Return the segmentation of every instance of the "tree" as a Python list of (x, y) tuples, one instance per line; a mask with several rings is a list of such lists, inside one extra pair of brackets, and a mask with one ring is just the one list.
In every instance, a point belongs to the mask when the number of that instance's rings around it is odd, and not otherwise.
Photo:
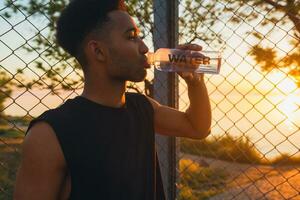
[[(71, 90), (78, 89), (78, 87), (82, 86), (83, 77), (79, 70), (80, 66), (79, 63), (56, 44), (54, 39), (55, 31), (55, 24), (60, 12), (69, 2), (68, 0), (44, 1), (46, 0), (30, 0), (27, 4), (20, 2), (10, 0), (6, 0), (7, 9), (4, 15), (8, 20), (14, 13), (21, 12), (26, 16), (27, 19), (32, 16), (36, 17), (43, 16), (50, 20), (45, 25), (49, 30), (46, 36), (38, 32), (36, 36), (33, 40), (33, 46), (24, 48), (29, 52), (35, 52), (39, 53), (45, 62), (37, 61), (35, 63), (35, 68), (44, 71), (44, 76), (43, 76), (36, 80), (30, 81), (26, 84), (23, 84), (23, 87), (31, 88), (34, 87), (39, 87), (49, 89), (54, 93), (55, 93), (62, 89), (65, 90)], [(195, 12), (203, 6), (199, 0), (195, 7), (192, 0), (187, 0), (183, 2), (186, 8), (182, 16), (179, 20), (179, 25), (186, 28), (184, 32), (180, 33), (180, 37), (189, 38), (187, 42), (192, 42), (196, 39), (200, 39), (204, 41), (208, 41), (212, 38), (219, 37), (218, 35), (213, 33), (209, 35), (202, 33), (199, 28), (208, 26), (214, 24), (217, 18), (215, 14), (221, 11), (214, 7), (214, 4), (209, 2), (204, 5), (206, 8), (201, 15)], [(141, 33), (142, 37), (146, 37), (148, 35), (152, 36), (154, 31), (153, 14), (152, 0), (145, 0), (139, 1), (137, 0), (127, 1), (128, 12), (137, 19), (137, 24), (141, 27)], [(64, 77), (60, 74), (64, 74), (68, 67), (72, 67), (77, 75), (77, 79), (74, 79), (74, 76), (68, 76)], [(48, 65), (46, 61), (51, 61), (59, 64), (54, 66)], [(128, 88), (134, 88), (134, 84), (130, 84)], [(187, 17), (190, 13), (193, 16)], [(21, 68), (18, 72), (22, 73)], [(149, 83), (149, 81), (145, 83), (145, 85)]]
[(6, 99), (10, 96), (12, 92), (11, 87), (12, 89), (12, 83), (11, 85), (10, 80), (11, 80), (5, 71), (1, 70), (0, 71), (0, 104), (0, 124), (2, 124), (6, 122), (3, 120), (4, 116), (4, 103)]
[[(300, 88), (300, 17), (300, 2), (297, 0), (231, 0), (225, 0), (226, 4), (225, 12), (234, 12), (235, 16), (230, 21), (234, 23), (238, 23), (242, 20), (248, 22), (252, 22), (258, 19), (261, 14), (258, 12), (266, 13), (263, 19), (258, 27), (251, 33), (261, 41), (267, 37), (256, 31), (261, 27), (273, 25), (280, 27), (288, 24), (292, 24), (294, 26), (291, 31), (293, 35), (290, 41), (290, 45), (292, 46), (292, 50), (288, 54), (283, 56), (279, 56), (278, 52), (275, 48), (264, 46), (260, 43), (255, 45), (251, 48), (249, 52), (254, 58), (257, 63), (264, 71), (270, 71), (274, 69), (280, 69), (287, 70), (287, 73), (294, 78)], [(249, 6), (253, 8), (253, 12), (250, 13), (241, 8), (244, 7)]]
[[(20, 12), (28, 18), (32, 16), (39, 17), (43, 16), (48, 19), (48, 23), (44, 25), (49, 29), (46, 35), (40, 33), (40, 30), (37, 30), (37, 33), (33, 39), (33, 46), (27, 47), (23, 47), (29, 52), (37, 52), (42, 59), (38, 61), (35, 61), (35, 68), (42, 71), (44, 75), (35, 80), (31, 80), (23, 83), (23, 87), (29, 88), (36, 87), (43, 89), (50, 89), (53, 93), (57, 93), (60, 89), (67, 90), (72, 90), (77, 89), (83, 80), (83, 76), (79, 72), (80, 64), (54, 42), (55, 23), (59, 15), (59, 12), (65, 7), (68, 2), (67, 0), (46, 1), (44, 0), (30, 0), (27, 5), (25, 3), (6, 0), (6, 11), (4, 15), (7, 19), (11, 18), (13, 14)], [(67, 76), (62, 76), (68, 67), (72, 67), (74, 72), (77, 74), (76, 78), (66, 75)], [(18, 73), (22, 75), (23, 70), (19, 68)]]
[[(180, 39), (185, 38), (185, 42), (194, 42), (197, 38), (208, 43), (216, 40), (222, 44), (222, 35), (213, 31), (203, 31), (217, 23), (224, 13), (234, 13), (230, 21), (232, 23), (238, 23), (242, 21), (251, 22), (255, 21), (262, 11), (265, 15), (259, 26), (266, 26), (272, 24), (278, 26), (282, 26), (291, 23), (294, 25), (293, 31), (293, 37), (290, 42), (293, 47), (293, 51), (289, 52), (287, 56), (280, 57), (275, 49), (270, 47), (266, 47), (259, 43), (254, 45), (249, 51), (261, 68), (265, 71), (269, 71), (275, 69), (287, 69), (289, 75), (295, 78), (300, 87), (300, 47), (299, 43), (300, 39), (300, 2), (296, 0), (280, 0), (276, 1), (272, 0), (216, 0), (212, 1), (196, 0), (186, 0), (179, 3), (184, 8), (179, 19), (179, 26), (184, 27), (183, 31), (179, 33)], [(73, 89), (78, 87), (83, 80), (82, 74), (78, 73), (80, 65), (57, 45), (54, 40), (55, 23), (61, 10), (66, 6), (69, 1), (65, 0), (48, 1), (42, 0), (30, 0), (28, 4), (24, 4), (9, 0), (6, 0), (6, 6), (11, 9), (4, 14), (8, 18), (19, 10), (27, 16), (46, 16), (49, 20), (46, 26), (50, 29), (47, 35), (38, 34), (34, 39), (35, 45), (31, 48), (27, 48), (28, 51), (39, 51), (44, 56), (46, 60), (54, 60), (60, 65), (57, 67), (50, 66), (50, 70), (45, 67), (45, 63), (38, 61), (36, 63), (36, 68), (43, 70), (45, 74), (40, 80), (34, 81), (32, 85), (27, 85), (28, 88), (34, 85), (44, 86), (54, 91), (59, 85), (63, 89)], [(127, 1), (128, 10), (131, 15), (135, 16), (142, 31), (142, 37), (153, 34), (154, 30), (152, 0), (133, 1)], [(80, 77), (79, 80), (74, 80), (73, 77), (62, 77), (61, 74), (70, 66), (74, 68), (74, 72)], [(266, 38), (255, 29), (250, 33), (261, 40)], [(254, 10), (250, 13), (241, 8), (249, 6)], [(47, 78), (51, 80), (51, 84), (45, 84)], [(221, 2), (224, 6), (223, 8), (217, 5)]]

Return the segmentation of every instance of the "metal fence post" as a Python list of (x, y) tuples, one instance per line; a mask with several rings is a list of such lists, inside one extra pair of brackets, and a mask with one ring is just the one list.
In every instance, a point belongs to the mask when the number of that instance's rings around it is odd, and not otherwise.
[[(175, 47), (178, 42), (178, 2), (175, 0), (154, 0), (154, 39), (153, 37), (155, 50), (161, 47)], [(162, 174), (163, 182), (164, 187), (166, 196), (168, 200), (172, 200), (176, 198), (176, 192), (177, 162), (177, 144), (175, 137), (166, 137), (157, 135), (156, 138), (157, 150)], [(178, 108), (178, 79), (177, 75), (169, 73), (160, 72), (155, 69), (154, 94), (154, 98), (163, 104), (176, 108)]]

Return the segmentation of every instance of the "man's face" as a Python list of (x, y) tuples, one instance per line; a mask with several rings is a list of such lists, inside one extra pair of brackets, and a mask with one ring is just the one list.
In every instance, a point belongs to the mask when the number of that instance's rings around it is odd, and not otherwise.
[(138, 82), (144, 80), (147, 74), (146, 70), (149, 66), (147, 62), (145, 54), (148, 52), (148, 48), (144, 43), (138, 36), (139, 31), (136, 26), (132, 19), (126, 12), (120, 11), (112, 11), (109, 15), (112, 24), (112, 28), (109, 32), (110, 36), (109, 35), (110, 39), (108, 47), (109, 51), (109, 55), (107, 68), (107, 72), (110, 78), (117, 80)]

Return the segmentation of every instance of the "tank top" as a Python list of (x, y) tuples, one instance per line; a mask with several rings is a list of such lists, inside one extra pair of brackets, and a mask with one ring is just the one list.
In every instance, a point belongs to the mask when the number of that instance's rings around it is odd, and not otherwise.
[(64, 155), (71, 178), (71, 190), (69, 199), (74, 200), (98, 199), (113, 200), (163, 200), (165, 199), (161, 176), (157, 156), (155, 149), (154, 116), (152, 105), (144, 95), (135, 93), (126, 93), (126, 102), (124, 106), (119, 108), (115, 108), (99, 104), (81, 96), (70, 99), (56, 109), (52, 109), (45, 112), (37, 118), (30, 122), (28, 130), (37, 122), (43, 121), (49, 124), (53, 129), (56, 135)]

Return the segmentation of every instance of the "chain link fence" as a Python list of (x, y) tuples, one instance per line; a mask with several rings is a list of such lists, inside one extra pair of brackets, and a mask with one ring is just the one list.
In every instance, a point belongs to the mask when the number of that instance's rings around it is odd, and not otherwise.
[[(205, 50), (221, 50), (223, 61), (220, 75), (206, 75), (205, 79), (210, 97), (213, 116), (211, 135), (202, 141), (178, 138), (176, 155), (178, 162), (175, 173), (171, 174), (175, 179), (177, 190), (176, 199), (185, 200), (212, 199), (300, 199), (300, 155), (299, 151), (300, 145), (300, 92), (299, 88), (300, 76), (300, 2), (296, 0), (263, 1), (223, 0), (180, 0), (178, 4), (178, 18), (174, 18), (178, 23), (178, 43), (192, 42), (202, 45)], [(81, 94), (83, 76), (79, 66), (75, 60), (64, 53), (54, 42), (54, 23), (61, 9), (69, 2), (65, 0), (49, 1), (22, 1), (2, 0), (0, 6), (0, 199), (12, 199), (15, 177), (20, 158), (20, 146), (29, 122), (44, 111), (58, 106), (69, 99)], [(128, 10), (142, 31), (142, 36), (151, 51), (154, 51), (154, 32), (160, 32), (155, 25), (153, 2), (148, 0), (128, 2)], [(142, 83), (129, 83), (128, 90), (144, 93), (154, 97), (154, 70), (149, 70), (146, 81)], [(184, 111), (189, 106), (186, 86), (183, 80), (179, 78), (178, 87), (177, 101), (179, 110)], [(155, 85), (164, 87), (166, 83), (162, 82)], [(170, 188), (166, 188), (167, 193), (171, 193)]]
[[(181, 42), (188, 42), (192, 41), (200, 44), (206, 49), (223, 50), (223, 64), (220, 75), (206, 76), (207, 84), (212, 106), (213, 120), (211, 135), (203, 141), (195, 141), (181, 138), (181, 146), (179, 176), (179, 198), (184, 199), (295, 199), (300, 199), (299, 170), (300, 125), (299, 66), (300, 57), (299, 50), (299, 30), (300, 20), (299, 1), (269, 1), (181, 1), (179, 8), (179, 30)], [(188, 106), (187, 91), (181, 80), (180, 95), (180, 109), (184, 110)]]

